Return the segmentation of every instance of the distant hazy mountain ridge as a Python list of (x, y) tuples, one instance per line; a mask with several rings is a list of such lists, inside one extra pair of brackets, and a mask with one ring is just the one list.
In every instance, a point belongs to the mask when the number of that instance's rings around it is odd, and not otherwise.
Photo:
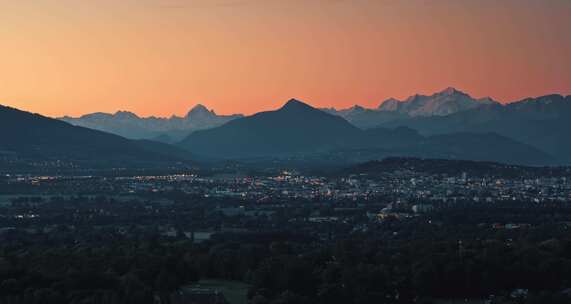
[(111, 133), (133, 139), (153, 139), (168, 142), (174, 142), (180, 140), (189, 134), (195, 131), (216, 127), (237, 118), (242, 117), (242, 115), (217, 115), (213, 110), (209, 110), (204, 106), (200, 104), (193, 108), (183, 117), (173, 116), (169, 118), (148, 117), (144, 118), (140, 117), (133, 113), (125, 111), (119, 111), (114, 114), (102, 113), (97, 113), (89, 114), (76, 118), (66, 116), (59, 119), (74, 125), (86, 127)]
[(378, 110), (383, 111), (405, 113), (412, 117), (419, 116), (443, 116), (476, 108), (482, 105), (491, 104), (496, 104), (498, 103), (490, 98), (475, 99), (463, 92), (451, 87), (429, 96), (421, 95), (415, 95), (408, 98), (404, 101), (400, 101), (393, 98), (386, 100), (379, 106)]

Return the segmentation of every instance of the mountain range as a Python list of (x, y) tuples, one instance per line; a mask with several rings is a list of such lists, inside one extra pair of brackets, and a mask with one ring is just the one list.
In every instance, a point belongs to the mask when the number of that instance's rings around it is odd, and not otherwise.
[(0, 105), (0, 156), (34, 160), (63, 160), (85, 162), (111, 163), (124, 165), (129, 162), (137, 163), (146, 162), (172, 162), (189, 159), (189, 153), (171, 145), (156, 142), (131, 140), (115, 135), (87, 128), (75, 126), (58, 120)]
[(375, 109), (369, 109), (356, 105), (348, 109), (338, 110), (331, 108), (322, 109), (331, 114), (338, 115), (344, 118), (353, 124), (364, 129), (380, 126), (382, 124), (414, 117), (422, 117), (445, 116), (477, 108), (484, 105), (499, 105), (499, 103), (488, 97), (477, 99), (459, 90), (449, 87), (439, 92), (429, 95), (417, 95), (411, 96), (403, 101), (392, 98), (385, 100)]
[[(391, 129), (385, 128), (378, 128), (363, 130), (351, 124), (342, 118), (312, 107), (300, 101), (292, 99), (278, 110), (258, 113), (254, 115), (234, 120), (220, 127), (194, 132), (181, 142), (180, 146), (198, 155), (205, 155), (228, 159), (245, 158), (269, 158), (276, 157), (299, 158), (311, 158), (318, 154), (321, 158), (333, 158), (346, 162), (367, 160), (399, 155), (432, 158), (483, 160), (528, 164), (546, 164), (552, 162), (551, 157), (540, 150), (494, 133), (456, 133), (432, 136), (424, 136), (412, 129), (404, 127)], [(493, 151), (489, 147), (496, 147)]]
[(379, 111), (403, 113), (413, 117), (420, 116), (444, 116), (478, 107), (482, 105), (497, 104), (499, 103), (488, 97), (479, 99), (475, 99), (463, 92), (451, 87), (449, 87), (440, 92), (435, 93), (429, 96), (421, 95), (415, 95), (408, 98), (403, 102), (393, 98), (386, 100), (378, 107)]
[(123, 111), (119, 111), (114, 114), (104, 113), (94, 113), (75, 118), (67, 116), (59, 118), (61, 120), (71, 124), (116, 134), (131, 139), (150, 139), (170, 143), (182, 140), (186, 136), (194, 131), (216, 127), (232, 120), (244, 116), (239, 114), (233, 115), (217, 115), (213, 110), (209, 110), (204, 106), (199, 104), (194, 107), (183, 117), (173, 116), (169, 118), (151, 117), (140, 117), (131, 112)]
[(546, 152), (561, 162), (567, 164), (571, 163), (571, 108), (571, 96), (548, 95), (536, 98), (529, 98), (504, 105), (498, 104), (490, 104), (444, 116), (418, 117), (412, 117), (383, 123), (379, 125), (386, 128), (403, 127), (412, 128), (427, 136), (447, 134), (454, 132), (462, 132), (483, 133), (492, 132), (521, 142)]
[[(219, 115), (199, 103), (183, 117), (173, 116), (169, 118), (151, 117), (140, 117), (131, 112), (119, 111), (114, 114), (104, 113), (97, 113), (87, 114), (77, 118), (66, 116), (59, 119), (72, 124), (115, 134), (132, 139), (150, 139), (169, 143), (173, 143), (181, 140), (192, 132), (217, 127), (237, 118), (243, 117), (243, 114)], [(414, 117), (420, 117), (443, 116), (476, 108), (482, 105), (497, 104), (494, 100), (488, 98), (476, 99), (463, 92), (453, 88), (449, 88), (428, 96), (418, 94), (410, 97), (403, 101), (391, 98), (382, 102), (378, 108), (370, 109), (357, 105), (347, 109), (337, 110), (333, 108), (324, 108), (323, 111), (342, 117), (357, 127), (364, 129), (376, 127), (382, 124)]]
[[(416, 95), (403, 101), (386, 100), (376, 110), (356, 106), (346, 110), (318, 109), (293, 98), (278, 110), (262, 112), (249, 116), (236, 115), (220, 116), (200, 105), (192, 109), (185, 117), (157, 118), (142, 118), (128, 112), (90, 114), (78, 119), (64, 118), (57, 120), (7, 107), (0, 106), (0, 156), (9, 155), (33, 159), (61, 159), (107, 161), (176, 161), (200, 158), (205, 159), (300, 159), (312, 161), (328, 160), (340, 163), (357, 162), (396, 156), (503, 162), (513, 164), (538, 165), (571, 164), (571, 142), (568, 130), (571, 130), (571, 96), (552, 95), (530, 98), (504, 105), (487, 98), (475, 99), (456, 89), (449, 88), (429, 96)], [(72, 119), (75, 124), (94, 125), (92, 129), (73, 125), (64, 121)], [(155, 138), (172, 144), (161, 143), (155, 140), (134, 140), (125, 138)], [(116, 134), (129, 134), (123, 137)]]

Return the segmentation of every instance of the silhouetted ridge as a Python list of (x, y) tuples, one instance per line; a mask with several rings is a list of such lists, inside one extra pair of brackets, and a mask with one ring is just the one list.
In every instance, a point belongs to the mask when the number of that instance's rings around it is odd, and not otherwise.
[(470, 176), (487, 177), (495, 177), (522, 178), (525, 176), (537, 176), (537, 174), (556, 177), (567, 175), (565, 168), (542, 167), (529, 167), (505, 164), (494, 162), (459, 160), (436, 159), (430, 159), (399, 157), (389, 157), (379, 161), (370, 161), (339, 171), (340, 175), (353, 174), (365, 174), (372, 177), (377, 176), (381, 176), (388, 172), (410, 171), (431, 174), (436, 174), (459, 175), (465, 173)]
[[(452, 134), (441, 137), (425, 137), (413, 129), (408, 128), (384, 129), (380, 128), (365, 130), (361, 130), (342, 118), (314, 108), (297, 100), (291, 100), (278, 110), (258, 113), (254, 115), (232, 121), (220, 127), (193, 133), (180, 143), (185, 148), (198, 155), (226, 158), (289, 157), (299, 157), (304, 158), (318, 155), (338, 157), (344, 161), (367, 158), (372, 159), (389, 155), (398, 155), (500, 161), (532, 164), (549, 162), (550, 158), (542, 152), (504, 137), (493, 134)], [(491, 146), (498, 147), (498, 151), (489, 152)]]
[(467, 95), (467, 94), (453, 87), (448, 87), (443, 90), (437, 93), (437, 94), (444, 95), (452, 95), (456, 94)]
[(138, 119), (139, 117), (135, 114), (131, 112), (127, 111), (117, 111), (114, 116), (121, 119)]
[(192, 108), (187, 114), (186, 117), (191, 117), (194, 115), (212, 115), (214, 116), (215, 114), (213, 110), (207, 110), (209, 109), (205, 106), (201, 104), (198, 104)]
[(170, 161), (177, 159), (170, 152), (175, 151), (180, 154), (180, 149), (155, 142), (135, 142), (116, 135), (81, 127), (74, 126), (62, 121), (6, 107), (0, 106), (0, 151), (12, 153), (21, 159), (46, 160), (62, 160), (98, 162), (126, 164), (123, 162)]
[(291, 99), (285, 103), (280, 109), (280, 110), (287, 111), (301, 111), (310, 109), (315, 110), (313, 107), (303, 102), (296, 99)]
[(258, 113), (254, 115), (234, 120), (220, 127), (208, 130), (198, 131), (188, 136), (181, 144), (191, 151), (199, 154), (231, 158), (236, 157), (252, 157), (284, 155), (289, 155), (293, 153), (305, 153), (322, 152), (337, 147), (353, 143), (362, 135), (361, 131), (342, 118), (324, 112), (292, 98), (278, 110)]

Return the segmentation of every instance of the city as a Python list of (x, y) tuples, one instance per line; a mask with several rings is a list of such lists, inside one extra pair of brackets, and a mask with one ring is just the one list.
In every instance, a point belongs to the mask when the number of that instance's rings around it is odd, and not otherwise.
[[(548, 296), (566, 300), (567, 289), (555, 277), (551, 287), (534, 280), (534, 269), (522, 270), (521, 277), (489, 286), (483, 276), (455, 282), (452, 288), (425, 285), (435, 278), (418, 276), (443, 275), (440, 270), (424, 274), (410, 258), (424, 258), (413, 253), (397, 258), (395, 250), (411, 250), (419, 245), (425, 251), (461, 259), (457, 273), (445, 273), (449, 281), (456, 275), (474, 275), (468, 266), (486, 262), (486, 250), (500, 250), (506, 257), (522, 254), (522, 248), (534, 248), (547, 259), (563, 258), (571, 244), (563, 240), (571, 227), (571, 168), (533, 168), (486, 163), (404, 158), (392, 158), (353, 167), (328, 170), (321, 175), (301, 169), (266, 168), (263, 173), (248, 175), (244, 166), (217, 167), (160, 175), (130, 175), (111, 171), (100, 175), (32, 175), (3, 173), (0, 185), (0, 234), (5, 256), (13, 261), (4, 271), (23, 271), (19, 280), (30, 280), (29, 276), (35, 273), (37, 284), (51, 280), (58, 282), (58, 271), (77, 271), (77, 275), (116, 277), (94, 290), (92, 286), (82, 292), (97, 298), (112, 297), (113, 280), (132, 279), (146, 288), (130, 294), (142, 304), (157, 297), (177, 303), (193, 303), (195, 297), (208, 297), (213, 301), (226, 301), (227, 291), (221, 285), (240, 284), (238, 295), (230, 296), (233, 303), (278, 301), (344, 303), (343, 297), (363, 297), (363, 304), (381, 299), (389, 304), (421, 300), (443, 303), (461, 296), (474, 303), (519, 303), (547, 297), (522, 286), (551, 290)], [(325, 281), (313, 272), (342, 271), (343, 267), (369, 267), (368, 275), (384, 276), (385, 285), (342, 287), (342, 291), (318, 284), (346, 284)], [(164, 256), (146, 257), (158, 265), (138, 265), (138, 271), (164, 272), (165, 282), (158, 283), (131, 268), (139, 262), (133, 250), (145, 250), (147, 255), (163, 253), (177, 260), (173, 270), (188, 269), (183, 276), (167, 273)], [(98, 265), (97, 259), (112, 253), (125, 261), (109, 262), (108, 269), (73, 268), (73, 264), (86, 259)], [(308, 271), (310, 282), (286, 281), (290, 271)], [(264, 269), (275, 259), (292, 264), (293, 269)], [(23, 281), (16, 281), (11, 284), (2, 284), (3, 292), (18, 291)], [(74, 262), (57, 266), (44, 263), (52, 259), (69, 259)], [(41, 296), (58, 300), (57, 291), (52, 287)], [(565, 275), (567, 270), (561, 264), (553, 275)], [(262, 276), (287, 276), (274, 282)], [(338, 246), (356, 246), (346, 253)], [(395, 280), (395, 275), (406, 275), (404, 282)], [(28, 248), (24, 256), (16, 254), (24, 248)], [(504, 271), (487, 264), (491, 271)], [(48, 269), (54, 272), (48, 277), (43, 277)], [(77, 284), (64, 287), (83, 289)], [(336, 254), (348, 254), (352, 256), (340, 257)], [(221, 289), (223, 296), (216, 295)]]

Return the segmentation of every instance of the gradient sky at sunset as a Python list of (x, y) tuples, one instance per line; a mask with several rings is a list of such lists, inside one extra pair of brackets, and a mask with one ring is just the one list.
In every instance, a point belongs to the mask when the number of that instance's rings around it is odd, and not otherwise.
[(489, 96), (504, 101), (552, 93), (571, 94), (571, 0), (478, 0), (417, 0), (121, 0), (44, 0), (26, 1), (0, 0), (0, 103), (52, 116), (75, 115), (99, 111), (131, 110), (141, 115), (169, 116), (173, 114), (184, 115), (195, 103), (202, 103), (220, 113), (248, 113), (275, 108), (292, 97), (304, 100), (315, 106), (347, 107), (356, 104), (374, 107), (388, 97), (404, 98), (415, 93), (431, 93), (449, 86), (457, 87), (477, 97)]

